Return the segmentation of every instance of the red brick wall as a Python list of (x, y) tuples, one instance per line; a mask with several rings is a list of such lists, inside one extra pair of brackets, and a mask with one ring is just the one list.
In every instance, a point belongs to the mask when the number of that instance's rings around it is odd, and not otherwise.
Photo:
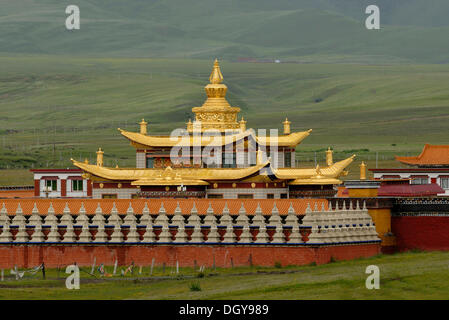
[(397, 242), (397, 250), (402, 251), (413, 249), (428, 250), (449, 250), (449, 238), (448, 234), (449, 226), (449, 217), (439, 216), (402, 216), (400, 217), (392, 217), (391, 225), (393, 234), (396, 236)]
[(15, 265), (21, 268), (28, 268), (36, 266), (44, 262), (47, 267), (65, 266), (76, 262), (81, 266), (90, 266), (96, 257), (97, 264), (113, 265), (117, 258), (119, 265), (129, 265), (133, 260), (136, 265), (150, 265), (154, 257), (156, 265), (161, 265), (165, 262), (167, 266), (173, 265), (178, 261), (180, 266), (194, 266), (196, 260), (197, 265), (213, 266), (214, 260), (217, 267), (230, 267), (232, 257), (234, 266), (248, 266), (251, 259), (253, 265), (266, 266), (273, 266), (277, 261), (284, 265), (305, 265), (314, 262), (318, 264), (328, 263), (332, 258), (336, 260), (348, 260), (356, 258), (373, 256), (380, 253), (380, 244), (367, 244), (365, 245), (355, 245), (318, 247), (260, 246), (244, 246), (170, 245), (0, 245), (0, 268), (11, 268)]

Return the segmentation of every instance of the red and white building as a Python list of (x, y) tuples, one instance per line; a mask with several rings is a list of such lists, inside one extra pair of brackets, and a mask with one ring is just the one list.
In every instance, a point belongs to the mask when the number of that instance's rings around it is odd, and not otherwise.
[(83, 198), (92, 196), (92, 186), (90, 182), (82, 177), (83, 171), (79, 169), (33, 169), (29, 171), (34, 173), (34, 196), (42, 198)]
[(449, 196), (449, 145), (432, 145), (426, 144), (423, 149), (422, 153), (418, 156), (408, 157), (402, 157), (396, 156), (396, 160), (409, 166), (409, 168), (370, 169), (374, 175), (374, 179), (379, 179), (383, 180), (392, 179), (410, 179), (410, 184), (417, 185), (429, 185), (429, 188), (436, 185), (440, 187), (444, 192), (438, 194), (438, 196)]

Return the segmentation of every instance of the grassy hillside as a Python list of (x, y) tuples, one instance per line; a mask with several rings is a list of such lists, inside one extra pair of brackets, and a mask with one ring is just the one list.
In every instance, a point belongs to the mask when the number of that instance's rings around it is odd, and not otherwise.
[[(65, 30), (65, 7), (73, 2), (66, 0), (17, 0), (3, 2), (0, 14), (0, 52), (7, 53), (57, 54), (104, 57), (143, 57), (208, 58), (215, 56), (230, 59), (245, 57), (321, 62), (339, 62), (354, 61), (368, 63), (447, 63), (449, 59), (449, 24), (447, 18), (449, 4), (444, 0), (434, 0), (430, 6), (425, 0), (368, 0), (298, 0), (294, 1), (284, 0), (275, 1), (263, 0), (196, 0), (192, 1), (176, 0), (131, 0), (124, 2), (120, 0), (77, 0), (81, 13), (81, 30), (69, 31)], [(382, 31), (369, 31), (365, 29), (365, 8), (370, 4), (378, 4), (381, 9)]]
[[(84, 272), (80, 272), (81, 282), (79, 290), (66, 290), (64, 269), (59, 273), (55, 270), (47, 270), (47, 279), (42, 281), (40, 273), (25, 280), (16, 281), (5, 273), (5, 281), (0, 284), (0, 299), (66, 299), (153, 299), (192, 299), (196, 300), (203, 299), (215, 300), (226, 299), (265, 299), (314, 300), (327, 299), (338, 300), (361, 299), (371, 300), (380, 299), (392, 300), (437, 299), (449, 299), (449, 285), (446, 273), (448, 252), (416, 253), (417, 252), (381, 256), (344, 262), (338, 262), (317, 266), (288, 267), (278, 268), (242, 267), (230, 269), (206, 269), (204, 277), (198, 279), (198, 272), (189, 268), (180, 268), (180, 275), (173, 274), (174, 266), (169, 266), (164, 274), (158, 266), (151, 277), (149, 267), (144, 268), (140, 276), (135, 272), (134, 276), (107, 278), (95, 278), (87, 274), (91, 268), (84, 268)], [(368, 265), (377, 265), (380, 270), (380, 290), (368, 290), (365, 286), (367, 275), (365, 271)], [(107, 266), (105, 272), (112, 272), (113, 266)], [(200, 291), (191, 291), (192, 284)]]
[[(105, 151), (106, 165), (130, 166), (135, 164), (134, 150), (118, 132), (117, 127), (136, 131), (141, 118), (149, 120), (149, 134), (169, 134), (174, 128), (183, 127), (191, 115), (191, 108), (202, 104), (205, 99), (204, 87), (207, 83), (212, 64), (211, 60), (79, 58), (44, 56), (26, 57), (0, 57), (1, 72), (0, 77), (0, 167), (66, 167), (70, 165), (69, 158), (94, 160), (96, 149), (101, 146)], [(447, 143), (448, 132), (449, 84), (449, 65), (379, 66), (332, 64), (304, 64), (234, 63), (222, 61), (222, 70), (229, 89), (228, 99), (232, 105), (241, 106), (242, 114), (248, 121), (248, 128), (282, 128), (281, 122), (287, 117), (291, 120), (293, 130), (314, 130), (298, 149), (298, 157), (303, 165), (324, 160), (324, 150), (333, 145), (337, 160), (355, 152), (360, 159), (374, 161), (376, 151), (380, 160), (389, 160), (396, 154), (404, 155), (420, 152), (424, 143)]]

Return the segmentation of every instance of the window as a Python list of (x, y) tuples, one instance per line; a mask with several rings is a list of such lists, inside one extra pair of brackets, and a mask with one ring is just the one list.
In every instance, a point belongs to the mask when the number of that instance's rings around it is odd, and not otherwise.
[(428, 184), (428, 177), (426, 176), (412, 176), (411, 184)]
[(253, 194), (238, 194), (238, 199), (253, 199)]
[(281, 199), (287, 199), (288, 198), (286, 193), (282, 193), (280, 196)]
[(284, 154), (284, 167), (291, 167), (291, 152), (287, 152), (285, 153)]
[(117, 199), (117, 194), (103, 194), (102, 197), (102, 199)]
[(53, 191), (57, 191), (57, 180), (45, 180), (45, 186), (48, 190)]
[(149, 156), (146, 160), (146, 168), (154, 168), (154, 158), (150, 157)]
[(131, 197), (131, 199), (138, 199), (139, 198), (138, 194), (132, 194)]
[(72, 180), (72, 191), (83, 191), (83, 180)]
[(211, 199), (223, 199), (223, 194), (208, 194), (208, 196), (207, 197)]
[(400, 175), (382, 175), (381, 179), (400, 179)]
[(441, 187), (444, 189), (449, 189), (449, 178), (442, 178), (440, 179), (441, 183)]
[(270, 193), (271, 194), (267, 194), (267, 199), (274, 199), (274, 194)]

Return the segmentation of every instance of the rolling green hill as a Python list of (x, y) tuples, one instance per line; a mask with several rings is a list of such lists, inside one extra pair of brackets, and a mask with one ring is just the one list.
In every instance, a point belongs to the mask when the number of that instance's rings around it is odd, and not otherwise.
[[(449, 3), (444, 0), (433, 0), (431, 6), (425, 0), (376, 0), (295, 0), (256, 0), (193, 0), (127, 0), (77, 0), (81, 13), (81, 30), (67, 31), (64, 26), (66, 17), (65, 8), (74, 1), (62, 0), (16, 0), (2, 2), (0, 17), (0, 53), (86, 55), (100, 57), (143, 57), (208, 58), (215, 56), (228, 59), (235, 59), (243, 57), (320, 62), (348, 62), (381, 63), (413, 62), (424, 63), (447, 63), (449, 59)], [(365, 9), (368, 4), (378, 4), (381, 9), (382, 30), (378, 31), (365, 30), (364, 22), (366, 18)]]
[[(105, 149), (106, 165), (135, 166), (134, 150), (118, 132), (117, 127), (137, 131), (139, 122), (143, 117), (148, 121), (150, 134), (168, 134), (175, 128), (184, 127), (187, 120), (192, 117), (191, 108), (202, 104), (205, 99), (204, 87), (208, 82), (212, 60), (81, 58), (36, 56), (0, 58), (0, 167), (67, 167), (71, 157), (82, 160), (86, 157), (94, 160), (96, 147)], [(222, 69), (228, 89), (228, 99), (232, 105), (241, 107), (249, 128), (281, 128), (286, 115), (291, 120), (293, 130), (314, 130), (298, 149), (298, 157), (303, 162), (324, 161), (324, 149), (332, 145), (340, 159), (356, 152), (361, 160), (374, 160), (375, 151), (380, 153), (379, 160), (391, 160), (395, 154), (418, 153), (425, 143), (447, 143), (449, 112), (449, 65), (394, 65), (390, 66), (345, 64), (237, 63), (222, 61)]]

